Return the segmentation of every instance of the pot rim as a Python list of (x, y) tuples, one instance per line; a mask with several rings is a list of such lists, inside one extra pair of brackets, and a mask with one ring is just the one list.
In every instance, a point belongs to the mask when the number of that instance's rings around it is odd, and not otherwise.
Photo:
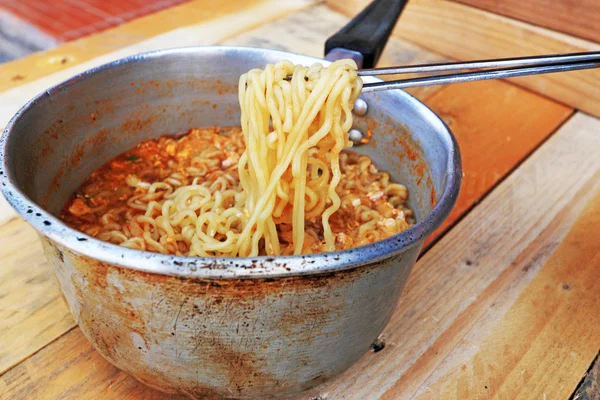
[[(19, 188), (10, 167), (9, 142), (14, 139), (11, 134), (24, 113), (57, 92), (65, 90), (92, 75), (125, 63), (132, 64), (157, 58), (188, 54), (243, 53), (269, 53), (281, 58), (298, 58), (297, 54), (282, 51), (234, 46), (196, 46), (152, 51), (131, 56), (108, 63), (83, 72), (46, 90), (29, 101), (12, 117), (0, 139), (0, 176), (1, 190), (10, 204), (26, 222), (52, 241), (76, 253), (107, 263), (143, 272), (189, 278), (217, 279), (238, 278), (267, 278), (319, 274), (350, 269), (392, 258), (407, 249), (421, 244), (446, 218), (453, 207), (459, 192), (462, 175), (461, 158), (457, 142), (447, 125), (429, 108), (411, 95), (401, 90), (395, 90), (395, 94), (411, 102), (426, 121), (433, 126), (443, 143), (448, 159), (446, 174), (446, 185), (433, 209), (420, 221), (406, 230), (380, 241), (346, 250), (306, 255), (241, 257), (199, 257), (177, 256), (131, 249), (96, 239), (68, 226), (59, 219), (38, 205)], [(325, 60), (300, 55), (303, 59), (328, 64)]]

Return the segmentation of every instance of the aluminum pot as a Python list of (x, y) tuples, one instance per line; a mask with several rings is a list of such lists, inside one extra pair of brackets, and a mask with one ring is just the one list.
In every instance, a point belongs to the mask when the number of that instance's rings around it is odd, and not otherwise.
[(85, 336), (108, 361), (154, 389), (196, 397), (267, 398), (295, 394), (315, 386), (343, 372), (367, 351), (389, 320), (425, 238), (448, 216), (460, 189), (461, 163), (457, 145), (449, 129), (431, 110), (402, 90), (364, 94), (368, 107), (367, 115), (356, 118), (356, 128), (374, 133), (370, 143), (354, 150), (371, 156), (377, 165), (408, 187), (418, 223), (402, 233), (376, 243), (345, 251), (302, 256), (234, 258), (179, 257), (128, 249), (94, 239), (65, 225), (56, 216), (71, 194), (95, 170), (115, 156), (145, 140), (195, 127), (240, 125), (236, 86), (241, 73), (283, 59), (310, 65), (317, 59), (277, 51), (235, 47), (201, 47), (160, 51), (129, 57), (84, 73), (50, 89), (26, 104), (10, 122), (0, 142), (2, 192), (19, 214), (38, 231), (66, 302)]

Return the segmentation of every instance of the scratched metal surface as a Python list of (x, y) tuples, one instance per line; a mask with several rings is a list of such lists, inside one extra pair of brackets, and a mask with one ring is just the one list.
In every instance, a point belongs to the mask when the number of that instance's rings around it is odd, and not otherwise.
[(107, 360), (149, 386), (167, 392), (184, 394), (199, 398), (225, 397), (242, 398), (268, 398), (274, 395), (294, 394), (313, 387), (344, 371), (367, 351), (389, 320), (420, 248), (415, 248), (392, 259), (348, 271), (319, 275), (272, 279), (186, 279), (119, 268), (75, 253), (46, 239), (43, 243), (46, 255), (52, 263), (64, 296), (83, 333)]

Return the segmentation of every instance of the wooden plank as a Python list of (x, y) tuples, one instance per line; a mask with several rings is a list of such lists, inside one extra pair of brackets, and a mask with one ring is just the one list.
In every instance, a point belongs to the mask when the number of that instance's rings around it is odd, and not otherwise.
[(5, 399), (27, 399), (52, 400), (60, 398), (73, 399), (149, 399), (154, 400), (165, 399), (184, 399), (177, 396), (167, 395), (156, 391), (140, 383), (107, 362), (89, 343), (77, 327), (67, 333), (49, 346), (45, 348), (0, 377), (0, 394), (6, 395)]
[[(532, 399), (537, 398), (566, 399), (573, 393), (583, 374), (594, 359), (600, 347), (600, 302), (597, 298), (600, 286), (600, 242), (592, 239), (600, 237), (600, 190), (580, 216), (567, 236), (530, 285), (519, 297), (513, 306), (497, 324), (498, 329), (488, 336), (478, 345), (479, 349), (472, 357), (437, 381), (426, 380), (420, 399), (458, 398), (485, 399), (495, 396), (510, 399)], [(464, 354), (464, 347), (473, 345), (462, 339), (449, 355)], [(391, 389), (388, 398), (397, 398)]]
[[(600, 45), (534, 26), (447, 0), (410, 0), (393, 34), (401, 37), (453, 59), (468, 60), (536, 55), (600, 50)], [(516, 78), (511, 81), (578, 109), (600, 117), (600, 69)], [(327, 4), (346, 15), (355, 15), (367, 4), (369, 0), (327, 0)]]
[(49, 265), (44, 256), (38, 236), (32, 228), (20, 220), (16, 219), (0, 227), (0, 257), (2, 267), (0, 273), (0, 374), (5, 371), (75, 326), (75, 322), (64, 303), (60, 295)]
[(534, 24), (557, 31), (597, 42), (600, 42), (600, 3), (596, 0), (581, 0), (577, 1), (565, 0), (529, 0), (525, 1), (513, 0), (453, 0), (458, 2), (470, 5), (488, 11)]
[[(519, 330), (521, 325), (503, 325), (498, 323), (517, 302), (518, 296), (526, 290), (531, 281), (535, 282), (542, 266), (560, 243), (585, 205), (600, 188), (600, 159), (596, 156), (600, 143), (600, 121), (578, 113), (487, 197), (418, 262), (410, 277), (396, 311), (382, 336), (386, 345), (382, 351), (368, 354), (340, 377), (309, 394), (332, 398), (408, 398), (426, 392), (432, 379), (440, 379), (473, 358), (482, 347), (482, 340), (498, 331), (510, 334), (513, 329)], [(536, 389), (551, 384), (552, 377), (539, 372), (551, 367), (544, 362), (530, 367), (528, 374), (541, 374)], [(580, 326), (580, 336), (591, 338), (600, 327), (591, 322)], [(573, 351), (581, 352), (575, 336), (569, 336), (568, 343), (561, 342)], [(578, 306), (572, 308), (572, 314), (583, 313), (592, 321), (597, 317)], [(584, 269), (588, 281), (596, 280), (598, 270)], [(571, 265), (554, 265), (557, 270), (570, 269)], [(586, 369), (570, 372), (581, 378)], [(576, 296), (585, 305), (590, 300), (583, 296)], [(541, 393), (530, 398), (543, 398)]]
[(485, 81), (450, 85), (425, 99), (425, 103), (445, 121), (456, 137), (461, 150), (464, 178), (457, 202), (449, 217), (435, 233), (427, 239), (426, 245), (430, 244), (451, 226), (536, 148), (544, 140), (568, 119), (573, 110), (541, 96), (502, 81)]
[(110, 27), (119, 25), (134, 18), (139, 17), (186, 2), (187, 0), (157, 0), (142, 2), (135, 0), (105, 0), (101, 2), (97, 0), (53, 0), (50, 4), (38, 1), (11, 1), (2, 3), (3, 8), (45, 31), (48, 34), (62, 41), (68, 41), (92, 34)]
[[(392, 398), (408, 398), (420, 391), (427, 391), (426, 381), (438, 371), (451, 371), (465, 360), (451, 356), (455, 348), (465, 346), (462, 355), (466, 357), (484, 347), (480, 343), (496, 330), (504, 330), (508, 334), (520, 326), (497, 325), (511, 307), (519, 307), (518, 296), (527, 291), (530, 281), (536, 282), (539, 271), (573, 225), (582, 209), (600, 187), (600, 159), (596, 156), (600, 143), (600, 121), (578, 113), (531, 157), (420, 260), (410, 277), (396, 312), (383, 333), (384, 350), (367, 354), (339, 378), (307, 394), (303, 398), (319, 395), (325, 398), (377, 398), (386, 395)], [(82, 361), (85, 357), (68, 345), (74, 336), (64, 336), (7, 373), (0, 380), (7, 394), (51, 392), (54, 397), (90, 391), (96, 386), (107, 395), (113, 394), (101, 369), (113, 368), (99, 362), (93, 370)], [(579, 325), (580, 338), (592, 337), (600, 327), (590, 323)], [(570, 335), (561, 343), (569, 350), (583, 352), (572, 339), (577, 336)], [(597, 272), (585, 267), (582, 273), (588, 281), (596, 281)], [(571, 265), (554, 263), (548, 268), (561, 274)], [(573, 317), (579, 318), (588, 311), (585, 307), (571, 307)], [(540, 363), (529, 368), (531, 376), (547, 367)], [(553, 378), (542, 374), (537, 389)], [(59, 380), (50, 375), (55, 371), (70, 377)], [(78, 341), (76, 350), (84, 354), (89, 350)], [(568, 370), (580, 379), (584, 370)], [(138, 388), (134, 387), (129, 394), (136, 397)], [(571, 296), (576, 299), (589, 299), (589, 296)], [(126, 378), (123, 384), (134, 385)], [(469, 337), (468, 346), (462, 339)], [(41, 377), (36, 371), (46, 371)]]
[[(210, 37), (218, 36), (222, 38), (242, 31), (248, 28), (279, 17), (306, 7), (319, 0), (228, 0), (214, 1), (194, 0), (135, 20), (92, 36), (70, 42), (53, 49), (4, 64), (0, 68), (0, 91), (20, 86), (59, 71), (65, 70), (95, 58), (132, 45), (161, 34), (174, 30), (191, 26), (210, 23), (216, 32), (199, 32)], [(174, 41), (162, 44), (162, 48), (189, 45), (184, 41)], [(243, 17), (231, 20), (234, 15)], [(196, 38), (202, 43), (212, 43)]]

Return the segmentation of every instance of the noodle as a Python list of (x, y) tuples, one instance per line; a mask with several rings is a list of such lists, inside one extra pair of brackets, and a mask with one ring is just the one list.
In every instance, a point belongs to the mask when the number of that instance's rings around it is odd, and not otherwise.
[(380, 240), (406, 229), (414, 221), (412, 211), (406, 204), (408, 193), (405, 186), (390, 182), (388, 173), (379, 172), (368, 157), (342, 150), (350, 146), (348, 132), (352, 125), (352, 108), (362, 86), (353, 61), (340, 59), (327, 67), (317, 64), (306, 67), (283, 61), (262, 70), (255, 69), (241, 76), (239, 84), (239, 100), (241, 111), (241, 128), (193, 130), (179, 138), (165, 136), (142, 143), (132, 150), (116, 158), (90, 176), (69, 201), (60, 215), (70, 225), (99, 239), (131, 248), (186, 256), (246, 256), (296, 254), (340, 250)]
[[(238, 239), (236, 250), (241, 255), (257, 255), (259, 251), (259, 241), (264, 238), (267, 254), (280, 254), (280, 246), (274, 220), (274, 209), (280, 214), (289, 203), (292, 207), (292, 218), (294, 254), (302, 253), (305, 235), (306, 194), (310, 197), (311, 215), (322, 215), (323, 232), (328, 251), (335, 249), (328, 218), (340, 207), (340, 200), (335, 191), (340, 179), (339, 154), (349, 143), (347, 134), (352, 125), (351, 109), (362, 87), (362, 81), (358, 78), (354, 62), (350, 60), (338, 60), (326, 68), (319, 64), (315, 64), (309, 68), (286, 61), (267, 66), (264, 70), (252, 70), (240, 78), (239, 89), (239, 100), (242, 113), (241, 121), (246, 147), (238, 166), (241, 184), (246, 195), (246, 209), (249, 213), (249, 219)], [(312, 165), (324, 165), (329, 161), (332, 177), (329, 182), (314, 176), (306, 176), (310, 149), (314, 149), (311, 160)], [(274, 131), (270, 132), (269, 119)], [(291, 174), (284, 175), (291, 167)], [(328, 200), (332, 204), (325, 209)], [(285, 80), (291, 75), (291, 81)]]

